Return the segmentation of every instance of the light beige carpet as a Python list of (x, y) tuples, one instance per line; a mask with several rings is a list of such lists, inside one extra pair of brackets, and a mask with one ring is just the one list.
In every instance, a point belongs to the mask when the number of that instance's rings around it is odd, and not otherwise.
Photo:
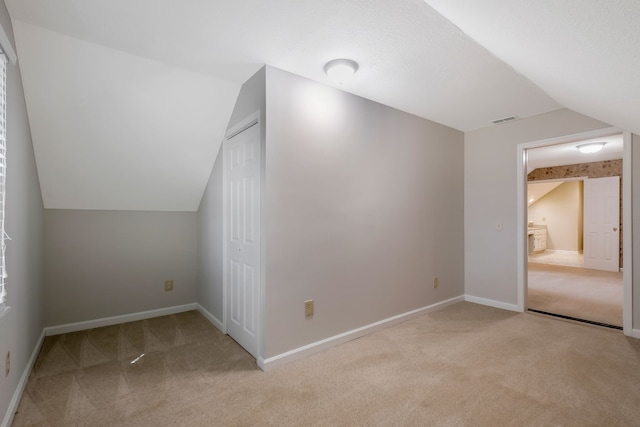
[(528, 263), (536, 263), (568, 266), (577, 267), (584, 267), (584, 257), (583, 253), (546, 250), (547, 251), (532, 253), (528, 255)]
[(562, 266), (528, 263), (528, 308), (604, 323), (622, 327), (623, 281), (622, 272), (609, 272)]
[(462, 302), (266, 372), (258, 371), (250, 357), (227, 337), (219, 333), (195, 312), (47, 338), (22, 400), (13, 426), (448, 426), (637, 426), (640, 421), (640, 342), (608, 329), (560, 321), (532, 314), (519, 314)]

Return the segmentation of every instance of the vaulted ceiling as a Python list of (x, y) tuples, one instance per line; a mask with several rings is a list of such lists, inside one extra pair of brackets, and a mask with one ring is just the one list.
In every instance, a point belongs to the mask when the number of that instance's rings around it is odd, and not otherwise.
[(640, 79), (635, 78), (640, 67), (640, 2), (633, 0), (602, 1), (598, 0), (349, 0), (232, 0), (110, 0), (6, 0), (12, 19), (44, 202), (46, 208), (196, 211), (241, 85), (265, 63), (322, 83), (330, 84), (322, 69), (326, 61), (346, 56), (361, 64), (355, 79), (340, 89), (464, 131), (490, 126), (492, 120), (508, 116), (528, 117), (565, 107), (640, 134)]

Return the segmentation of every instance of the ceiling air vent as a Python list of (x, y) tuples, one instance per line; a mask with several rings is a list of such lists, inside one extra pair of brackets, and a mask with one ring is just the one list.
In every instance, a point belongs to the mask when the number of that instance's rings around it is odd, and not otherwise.
[(506, 117), (498, 119), (491, 121), (491, 123), (496, 124), (498, 124), (515, 120), (519, 117), (516, 116), (508, 116), (510, 117)]

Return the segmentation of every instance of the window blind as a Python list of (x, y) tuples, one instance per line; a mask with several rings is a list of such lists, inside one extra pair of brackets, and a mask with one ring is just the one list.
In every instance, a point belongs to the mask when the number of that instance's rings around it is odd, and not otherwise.
[(0, 306), (6, 302), (7, 293), (6, 292), (6, 282), (7, 276), (5, 255), (6, 243), (9, 238), (5, 231), (6, 175), (6, 150), (7, 146), (6, 141), (6, 81), (7, 59), (4, 53), (0, 49)]

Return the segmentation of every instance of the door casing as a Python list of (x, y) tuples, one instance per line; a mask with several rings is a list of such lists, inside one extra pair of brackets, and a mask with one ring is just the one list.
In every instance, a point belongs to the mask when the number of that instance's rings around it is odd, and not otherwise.
[[(597, 130), (548, 139), (517, 144), (517, 216), (516, 220), (517, 240), (517, 308), (519, 312), (525, 312), (527, 308), (527, 213), (527, 150), (547, 146), (574, 141), (598, 138), (618, 133), (623, 133), (623, 224), (632, 224), (631, 202), (632, 198), (631, 188), (632, 158), (631, 154), (632, 146), (632, 134), (614, 127), (610, 127)], [(633, 336), (632, 262), (632, 239), (631, 226), (624, 226), (623, 232), (623, 333), (628, 336)]]

